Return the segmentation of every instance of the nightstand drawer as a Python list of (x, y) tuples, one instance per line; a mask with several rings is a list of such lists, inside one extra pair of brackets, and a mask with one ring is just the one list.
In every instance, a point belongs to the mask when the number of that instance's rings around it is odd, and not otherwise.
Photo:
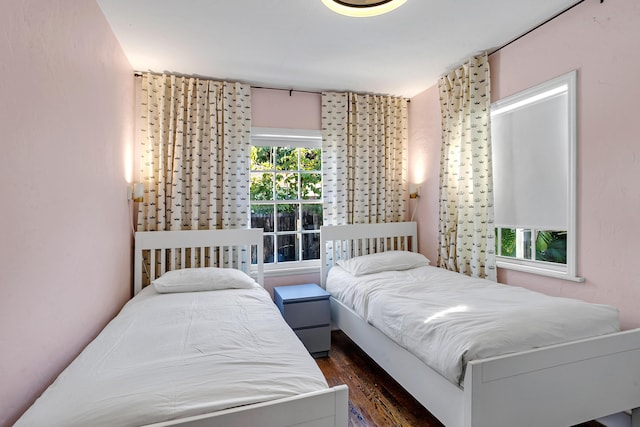
[(331, 335), (330, 326), (324, 326), (315, 328), (299, 329), (294, 331), (310, 353), (328, 353), (331, 346)]
[(283, 304), (283, 317), (292, 329), (309, 327), (314, 326), (322, 326), (330, 324), (330, 307), (327, 299), (310, 301)]

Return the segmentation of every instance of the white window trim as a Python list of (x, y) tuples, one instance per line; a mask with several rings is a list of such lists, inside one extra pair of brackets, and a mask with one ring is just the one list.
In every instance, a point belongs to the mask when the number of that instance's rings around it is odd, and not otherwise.
[[(545, 94), (547, 96), (560, 86), (567, 85), (568, 104), (569, 112), (568, 116), (569, 124), (568, 129), (569, 133), (568, 138), (569, 149), (567, 229), (567, 263), (562, 265), (541, 261), (526, 260), (500, 256), (496, 256), (496, 263), (499, 268), (503, 268), (562, 279), (577, 282), (585, 282), (584, 278), (577, 275), (577, 128), (576, 101), (577, 79), (577, 70), (568, 73), (495, 102), (491, 106), (491, 116), (517, 108), (521, 108), (540, 99), (539, 95)], [(497, 225), (497, 227), (505, 228), (507, 226)], [(517, 226), (512, 228), (523, 228), (523, 226)]]
[(281, 146), (284, 140), (288, 146), (299, 148), (321, 148), (322, 144), (322, 134), (321, 130), (290, 129), (283, 128), (253, 127), (251, 135), (251, 145), (272, 146)]
[[(299, 148), (322, 148), (322, 131), (318, 130), (256, 127), (252, 127), (251, 138), (251, 146), (282, 146), (285, 141), (287, 146)], [(320, 271), (320, 260), (310, 260), (290, 261), (275, 263), (264, 263), (264, 273), (265, 277), (270, 277), (294, 275), (311, 274), (316, 273)]]

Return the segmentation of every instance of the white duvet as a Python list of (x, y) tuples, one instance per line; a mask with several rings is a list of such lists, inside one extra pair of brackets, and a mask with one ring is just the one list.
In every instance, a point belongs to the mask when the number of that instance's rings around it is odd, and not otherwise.
[(286, 324), (265, 290), (261, 288), (166, 294), (159, 294), (149, 286), (126, 305), (121, 312), (40, 397), (15, 426), (135, 426), (201, 414), (232, 407), (271, 400), (328, 388), (321, 372), (300, 341)]
[(402, 271), (391, 271), (356, 277), (337, 266), (330, 269), (326, 289), (334, 296), (398, 344), (455, 384), (462, 384), (465, 366), (468, 361), (541, 347), (619, 331), (619, 312), (611, 306), (587, 303), (579, 300), (549, 296), (522, 288), (470, 277), (431, 266)]

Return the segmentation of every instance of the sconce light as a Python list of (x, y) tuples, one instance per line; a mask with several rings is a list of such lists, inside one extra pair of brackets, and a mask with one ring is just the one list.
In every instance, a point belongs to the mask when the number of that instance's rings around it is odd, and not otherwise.
[[(409, 198), (412, 199), (418, 199), (420, 196), (420, 192), (421, 186), (417, 184), (413, 183), (409, 183)], [(416, 202), (413, 209), (411, 216), (410, 221), (413, 221), (414, 219), (415, 214), (418, 208), (419, 203)]]
[(416, 184), (409, 184), (409, 198), (411, 199), (415, 199), (420, 197), (420, 192), (421, 186)]
[(128, 199), (129, 201), (138, 202), (143, 202), (144, 200), (144, 185), (141, 183), (134, 183), (129, 185), (128, 190)]

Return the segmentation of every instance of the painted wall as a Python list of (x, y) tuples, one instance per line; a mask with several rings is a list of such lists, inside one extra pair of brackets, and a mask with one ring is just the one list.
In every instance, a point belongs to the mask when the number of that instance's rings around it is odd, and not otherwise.
[(409, 106), (409, 182), (421, 186), (420, 197), (409, 201), (409, 214), (406, 220), (411, 220), (411, 216), (418, 224), (418, 249), (423, 254), (436, 266), (438, 249), (437, 251), (439, 219), (439, 184), (441, 133), (440, 108), (438, 87), (435, 85), (411, 99)]
[(10, 425), (115, 314), (129, 297), (131, 286), (129, 209), (126, 200), (126, 156), (132, 153), (133, 83), (132, 70), (97, 4), (87, 0), (22, 0), (3, 2), (0, 17), (0, 145), (0, 190), (2, 230), (0, 241), (0, 426)]
[(321, 130), (321, 111), (322, 101), (321, 94), (306, 92), (282, 90), (251, 88), (252, 102), (252, 127), (265, 127), (298, 129)]
[[(251, 90), (252, 102), (252, 126), (293, 129), (321, 130), (321, 95), (316, 93), (299, 92), (295, 91), (291, 92), (284, 90), (260, 89), (255, 88)], [(273, 287), (307, 283), (320, 283), (320, 273), (302, 274), (289, 274), (275, 276), (267, 272), (265, 279), (265, 287), (273, 296)]]
[[(578, 274), (587, 280), (583, 284), (501, 269), (498, 276), (500, 282), (523, 286), (550, 294), (580, 298), (588, 301), (612, 304), (621, 310), (623, 329), (640, 327), (640, 279), (635, 266), (639, 255), (640, 225), (640, 146), (637, 128), (639, 113), (640, 83), (636, 77), (640, 68), (640, 3), (636, 0), (621, 0), (611, 1), (587, 0), (564, 14), (490, 56), (493, 101), (497, 100), (572, 70), (578, 71)], [(436, 88), (431, 88), (412, 99), (411, 129), (416, 138), (411, 141), (410, 156), (415, 160), (414, 153), (425, 152), (430, 156), (424, 161), (428, 170), (437, 166), (439, 154), (439, 132), (432, 129), (441, 123)], [(418, 213), (421, 251), (430, 257), (437, 249), (437, 222), (422, 210)], [(427, 182), (427, 192), (434, 198), (424, 202), (437, 204), (437, 180)], [(411, 171), (422, 166), (413, 162)]]

